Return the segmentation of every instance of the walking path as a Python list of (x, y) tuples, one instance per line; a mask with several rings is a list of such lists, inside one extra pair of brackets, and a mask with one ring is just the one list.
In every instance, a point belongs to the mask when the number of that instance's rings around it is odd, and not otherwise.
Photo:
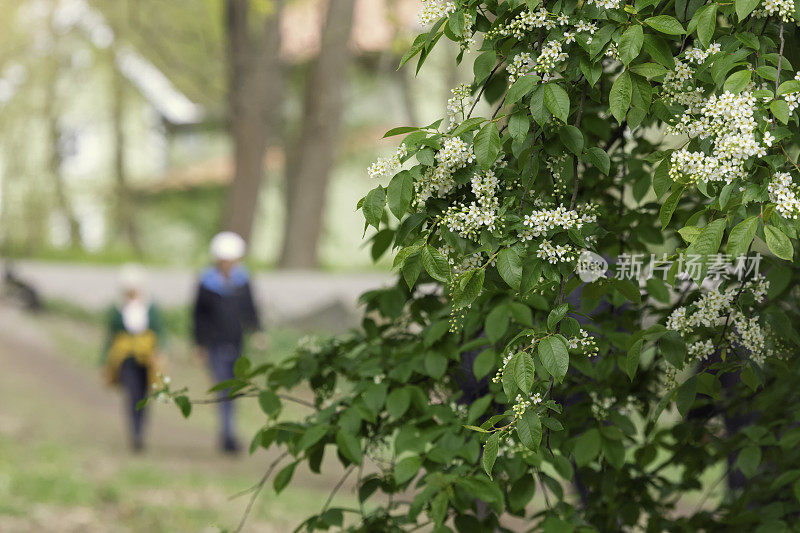
[[(392, 284), (394, 277), (387, 273), (330, 273), (314, 271), (275, 271), (264, 273), (254, 273), (253, 278), (255, 294), (270, 323), (281, 324), (309, 315), (317, 311), (334, 306), (338, 306), (351, 313), (355, 312), (358, 296), (365, 291)], [(13, 266), (16, 274), (36, 288), (44, 298), (63, 300), (91, 310), (103, 309), (118, 296), (118, 267), (111, 266), (41, 262), (31, 261), (17, 261)], [(177, 307), (189, 305), (194, 295), (197, 273), (189, 269), (163, 268), (148, 268), (148, 287), (163, 307)]]

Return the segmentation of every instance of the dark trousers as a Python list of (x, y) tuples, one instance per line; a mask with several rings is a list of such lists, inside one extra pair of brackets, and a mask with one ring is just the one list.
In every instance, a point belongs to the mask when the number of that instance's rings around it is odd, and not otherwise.
[[(208, 346), (208, 363), (214, 379), (217, 383), (234, 378), (233, 367), (241, 352), (241, 346), (237, 343), (215, 343)], [(235, 442), (233, 423), (234, 412), (233, 402), (228, 398), (230, 389), (224, 389), (218, 393), (220, 401), (219, 407), (221, 422), (221, 435), (224, 442), (228, 443)]]
[(130, 433), (134, 447), (141, 447), (143, 443), (143, 427), (145, 415), (145, 409), (137, 410), (137, 404), (146, 397), (148, 385), (148, 374), (147, 367), (140, 365), (132, 356), (123, 361), (119, 373), (120, 383), (125, 390), (127, 396), (125, 406), (128, 414)]

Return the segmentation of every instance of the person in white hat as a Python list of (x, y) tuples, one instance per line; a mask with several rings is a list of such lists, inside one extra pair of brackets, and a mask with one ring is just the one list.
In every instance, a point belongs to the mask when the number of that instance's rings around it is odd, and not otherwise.
[[(213, 377), (217, 383), (234, 378), (233, 366), (241, 354), (243, 337), (245, 333), (260, 329), (260, 320), (252, 293), (248, 272), (240, 263), (246, 252), (246, 242), (236, 233), (226, 231), (218, 234), (211, 240), (210, 251), (215, 263), (201, 274), (193, 311), (194, 339), (198, 347), (198, 354), (207, 361)], [(234, 432), (233, 413), (233, 403), (228, 399), (229, 390), (220, 391), (221, 447), (225, 453), (236, 453), (241, 450)]]
[(137, 453), (144, 448), (144, 431), (145, 409), (137, 409), (138, 403), (146, 397), (150, 388), (161, 383), (162, 366), (158, 348), (163, 345), (163, 331), (161, 318), (157, 308), (145, 294), (146, 278), (145, 271), (138, 265), (126, 265), (120, 270), (119, 281), (122, 298), (120, 303), (112, 306), (109, 314), (107, 340), (101, 358), (104, 377), (107, 383), (120, 385), (126, 391), (126, 400), (125, 405), (128, 416), (132, 449)]

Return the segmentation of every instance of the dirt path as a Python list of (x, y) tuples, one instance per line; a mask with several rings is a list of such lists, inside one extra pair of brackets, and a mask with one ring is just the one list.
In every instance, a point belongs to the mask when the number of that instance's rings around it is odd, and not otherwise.
[[(276, 454), (262, 451), (234, 459), (222, 456), (216, 450), (215, 412), (213, 406), (198, 407), (189, 421), (182, 419), (173, 405), (155, 405), (149, 412), (148, 450), (144, 457), (132, 457), (127, 449), (119, 395), (100, 384), (99, 376), (85, 364), (63, 354), (45, 326), (58, 318), (32, 316), (0, 300), (0, 444), (4, 437), (31, 449), (44, 442), (53, 442), (87, 459), (68, 465), (66, 474), (84, 477), (98, 483), (113, 479), (127, 468), (145, 467), (174, 476), (196, 476), (205, 487), (191, 496), (193, 505), (220, 510), (220, 515), (226, 515), (225, 526), (231, 526), (230, 517), (238, 517), (246, 504), (245, 497), (229, 502), (228, 497), (255, 482)], [(46, 508), (44, 515), (5, 519), (0, 505), (0, 531), (21, 531), (46, 530), (52, 531), (137, 531), (141, 529), (109, 527), (123, 511), (113, 506), (107, 509), (81, 509), (74, 525), (68, 520), (73, 510)], [(255, 518), (245, 531), (283, 531), (299, 517), (321, 506), (327, 494), (325, 488), (334, 486), (343, 469), (334, 461), (328, 461), (322, 477), (299, 467), (291, 489), (301, 494), (302, 505), (295, 502), (292, 513), (277, 506), (273, 512), (286, 515), (275, 525)], [(194, 384), (191, 391), (204, 391), (204, 369), (187, 367), (172, 375), (175, 382)], [(142, 498), (161, 500), (172, 498), (184, 500), (191, 497), (176, 490), (169, 491), (155, 484)], [(77, 337), (87, 337), (90, 344), (99, 344), (99, 331), (75, 323)], [(220, 475), (234, 479), (225, 489), (202, 477)], [(267, 488), (263, 497), (271, 506), (274, 495)], [(254, 432), (245, 427), (241, 432), (246, 441)], [(0, 491), (2, 495), (3, 471), (0, 467)]]

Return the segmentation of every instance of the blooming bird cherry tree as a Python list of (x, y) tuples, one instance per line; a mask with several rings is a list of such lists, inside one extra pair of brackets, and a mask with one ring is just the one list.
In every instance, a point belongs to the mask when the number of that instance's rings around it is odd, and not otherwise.
[[(328, 498), (300, 529), (344, 528), (353, 531), (551, 531), (791, 531), (800, 523), (800, 393), (797, 272), (794, 249), (798, 234), (798, 116), (800, 44), (795, 4), (772, 0), (424, 0), (419, 18), (425, 29), (401, 60), (419, 68), (443, 38), (458, 44), (456, 61), (471, 63), (474, 81), (453, 89), (446, 116), (430, 125), (394, 128), (385, 135), (399, 138), (397, 153), (368, 168), (374, 187), (360, 202), (375, 258), (392, 253), (397, 284), (361, 296), (366, 310), (360, 329), (329, 340), (307, 340), (290, 359), (253, 368), (242, 358), (232, 385), (235, 396), (256, 396), (266, 418), (251, 447), (282, 450), (261, 481), (282, 491), (301, 462), (316, 472), (338, 461), (345, 470), (341, 486), (355, 486), (354, 505), (337, 506)], [(580, 266), (585, 253), (610, 268), (587, 278)], [(640, 269), (621, 268), (636, 256), (662, 258)], [(310, 402), (290, 395), (302, 383), (312, 390)], [(285, 402), (302, 403), (303, 414), (281, 414)]]

